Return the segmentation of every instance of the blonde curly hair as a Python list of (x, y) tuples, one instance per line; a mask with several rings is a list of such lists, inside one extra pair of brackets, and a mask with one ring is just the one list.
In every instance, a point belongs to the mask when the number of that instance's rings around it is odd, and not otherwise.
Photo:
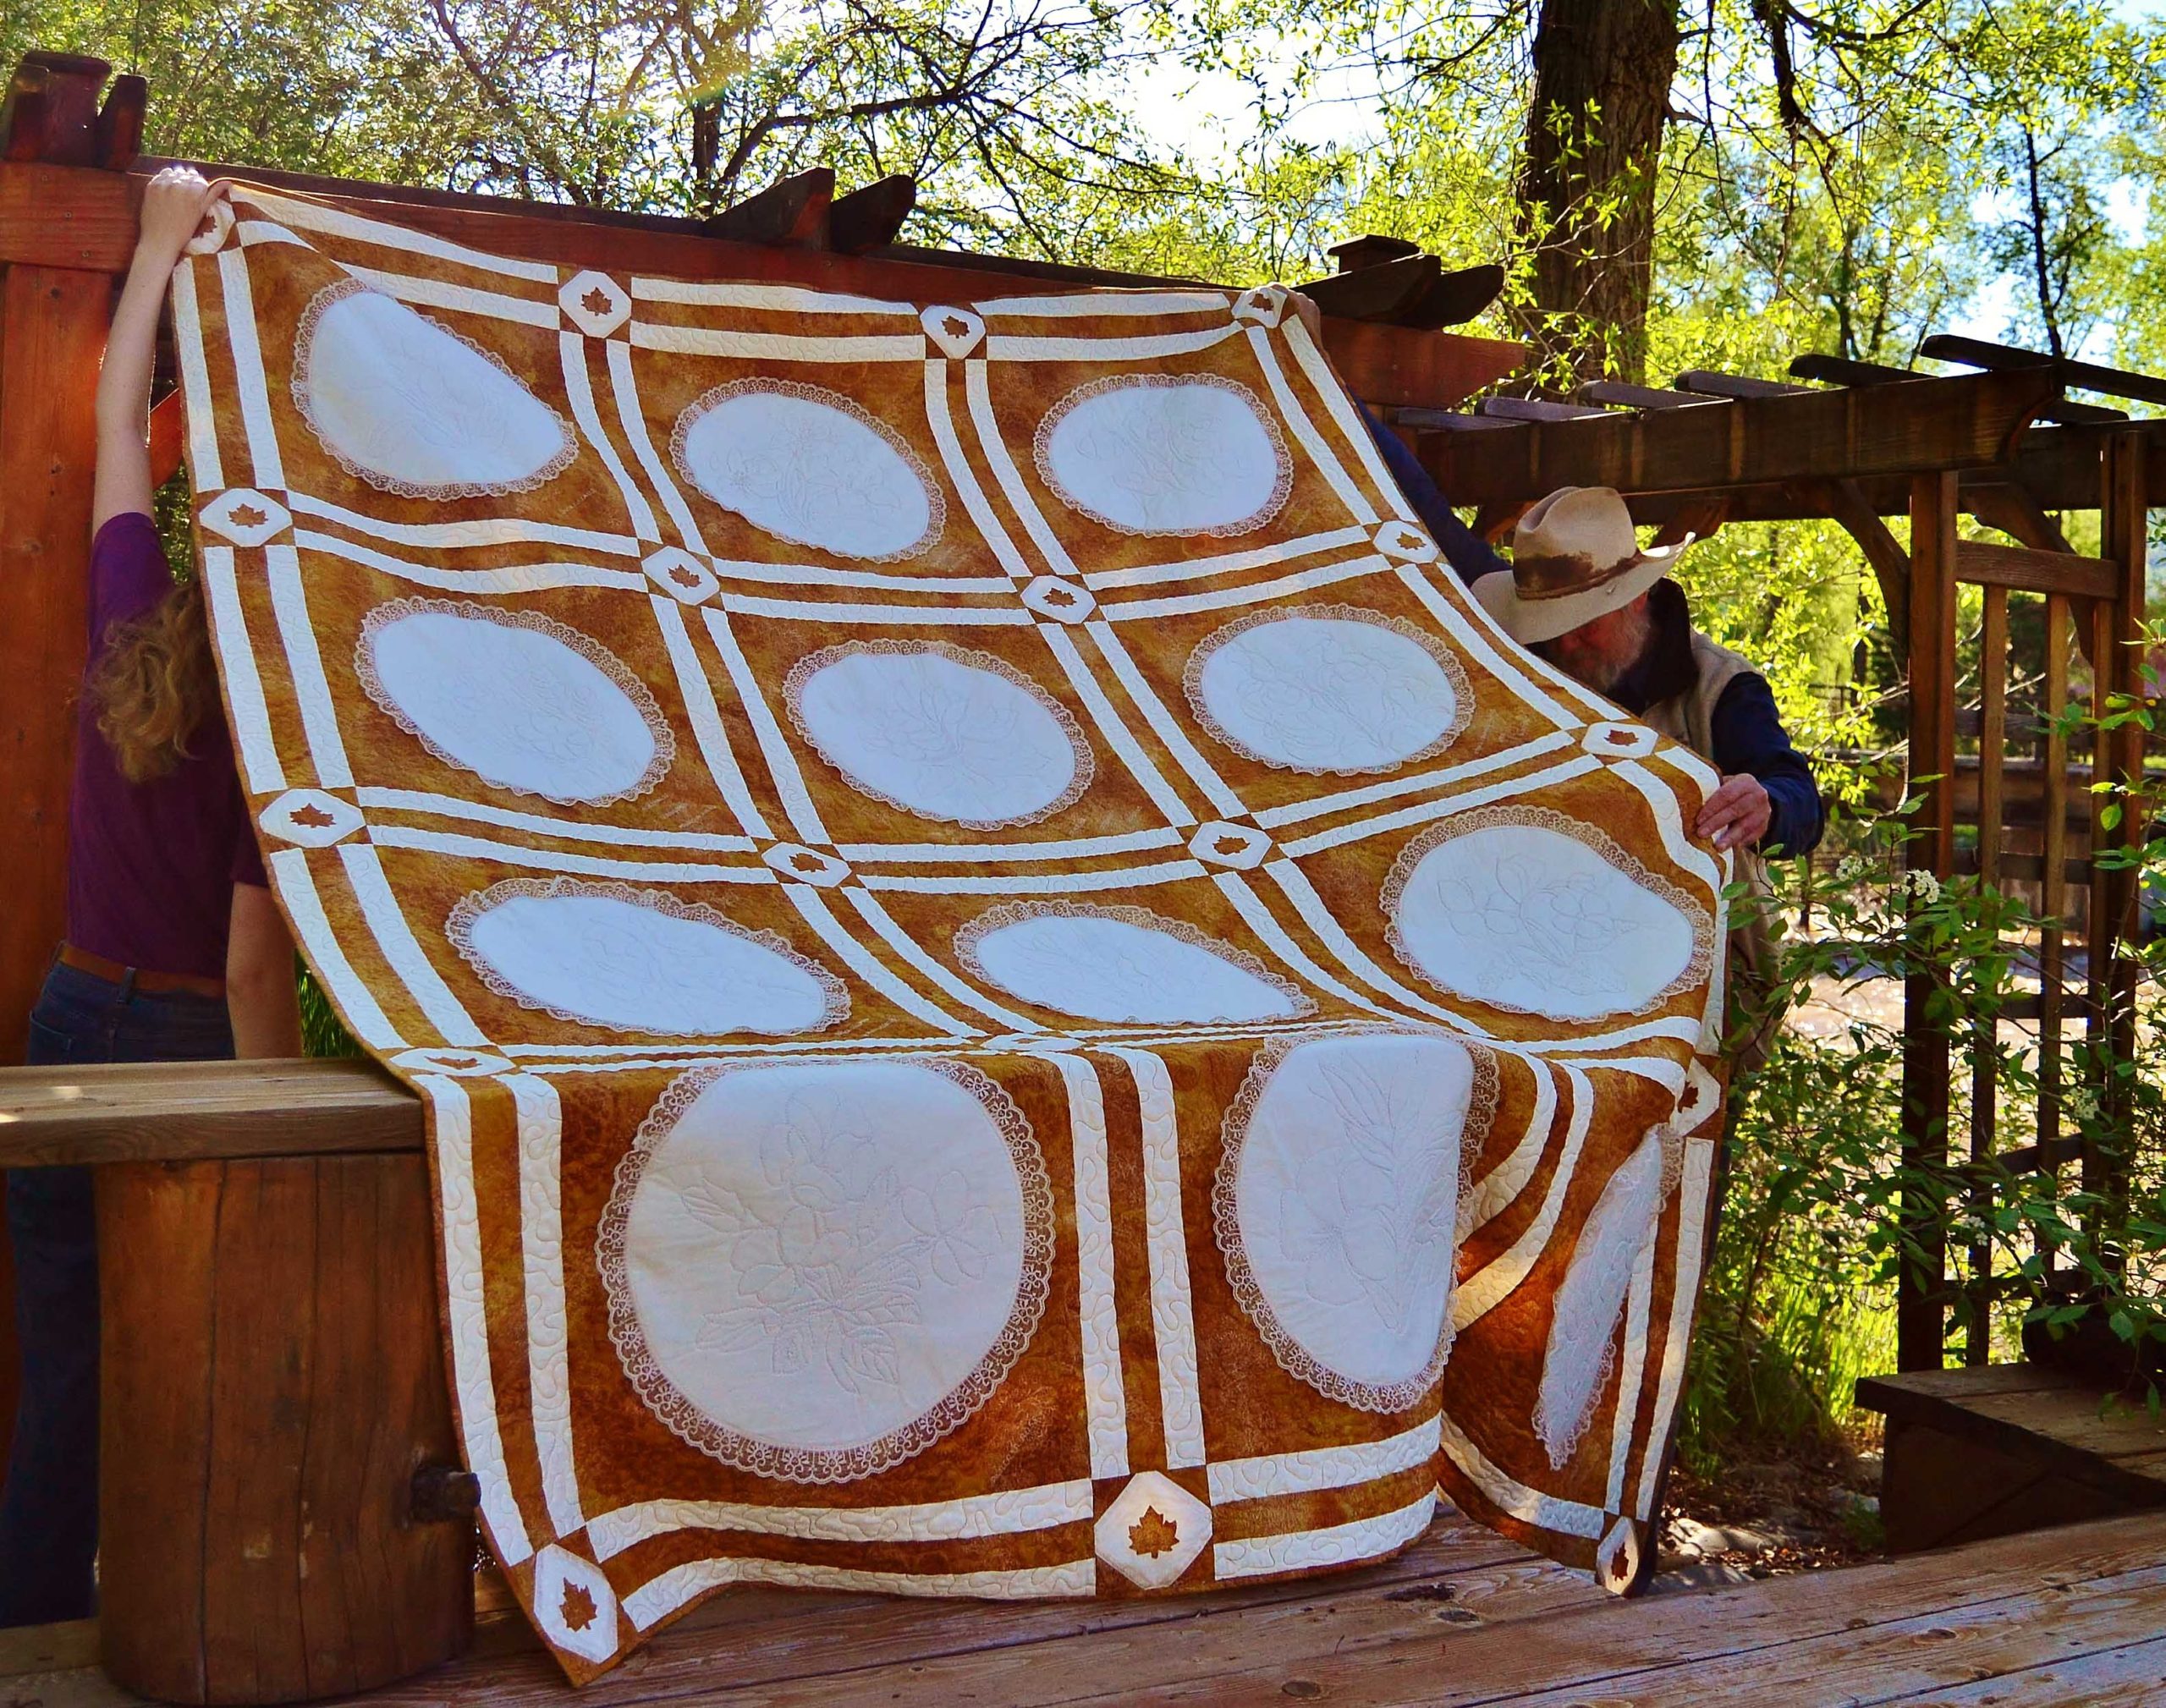
[(168, 773), (190, 754), (190, 743), (216, 706), (217, 684), (201, 587), (193, 580), (176, 585), (151, 611), (109, 630), (104, 651), (85, 683), (98, 729), (113, 750), (122, 775), (131, 783), (146, 783)]

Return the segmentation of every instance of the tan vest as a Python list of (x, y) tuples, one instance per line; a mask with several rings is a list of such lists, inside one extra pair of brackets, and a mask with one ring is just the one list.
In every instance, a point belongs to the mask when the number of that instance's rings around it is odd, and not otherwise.
[[(1748, 886), (1748, 893), (1731, 904), (1728, 992), (1732, 1028), (1756, 1005), (1763, 1005), (1774, 971), (1774, 943), (1782, 931), (1765, 862), (1756, 848), (1734, 850), (1736, 879)], [(1648, 707), (1639, 718), (1661, 733), (1687, 746), (1712, 764), (1712, 715), (1725, 689), (1740, 674), (1754, 673), (1755, 666), (1740, 656), (1713, 641), (1696, 629), (1690, 632), (1690, 647), (1697, 679), (1691, 689)], [(1764, 1059), (1775, 1019), (1770, 1014), (1735, 1052), (1735, 1068), (1747, 1071)]]

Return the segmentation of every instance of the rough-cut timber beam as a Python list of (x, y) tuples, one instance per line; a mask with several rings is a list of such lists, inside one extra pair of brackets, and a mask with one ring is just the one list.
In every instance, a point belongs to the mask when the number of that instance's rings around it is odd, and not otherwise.
[(376, 1064), (360, 1060), (294, 1060), (0, 1068), (0, 1167), (419, 1150), (424, 1142), (423, 1111), (419, 1100)]
[[(1793, 359), (1789, 370), (1795, 377), (1836, 385), (1875, 385), (1936, 377), (1914, 370), (1819, 354), (1806, 354)], [(2038, 420), (2070, 425), (2100, 425), (2127, 420), (2125, 411), (2060, 399), (2039, 409)]]
[(833, 197), (835, 174), (831, 168), (817, 167), (781, 180), (731, 206), (704, 222), (704, 229), (713, 236), (739, 241), (800, 248), (826, 248), (828, 217)]
[(916, 185), (913, 176), (896, 173), (835, 199), (829, 208), (827, 245), (839, 254), (859, 255), (893, 242), (915, 206)]
[(95, 57), (34, 51), (25, 55), (11, 74), (3, 102), (0, 102), (0, 160), (87, 166), (100, 163), (97, 96), (112, 69), (108, 63)]
[(1949, 334), (1936, 334), (1923, 342), (1920, 353), (1931, 359), (1949, 360), (1993, 371), (2040, 371), (2051, 372), (2062, 385), (2152, 404), (2166, 404), (2166, 377), (2056, 358), (2048, 354)]
[(1441, 275), (1441, 264), (1434, 255), (1419, 253), (1315, 279), (1296, 287), (1324, 312), (1357, 321), (1389, 321), (1399, 313), (1416, 306)]
[(1987, 466), (2009, 459), (2038, 405), (2058, 393), (2051, 375), (2025, 371), (1959, 376), (1905, 386), (1899, 403), (1883, 387), (1735, 399), (1727, 404), (1603, 420), (1534, 423), (1491, 433), (1424, 437), (1420, 448), (1445, 493), (1461, 504), (1531, 499), (1564, 486), (1607, 486), (1635, 494)]
[[(693, 219), (627, 214), (241, 168), (212, 167), (206, 170), (328, 199), (481, 249), (569, 265), (697, 277), (768, 280), (841, 291), (934, 301), (1106, 285), (1157, 287), (1202, 283), (892, 244), (860, 255), (714, 238)], [(143, 176), (164, 162), (147, 157), (129, 173), (0, 163), (0, 261), (120, 274), (129, 263)], [(1518, 365), (1525, 353), (1518, 343), (1324, 317), (1324, 347), (1355, 393), (1372, 404), (1449, 406), (1490, 385)]]
[(1899, 658), (1909, 656), (1910, 558), (1856, 481), (1845, 479), (1808, 484), (1800, 494), (1801, 501), (1833, 519), (1852, 536), (1878, 580), (1894, 649)]

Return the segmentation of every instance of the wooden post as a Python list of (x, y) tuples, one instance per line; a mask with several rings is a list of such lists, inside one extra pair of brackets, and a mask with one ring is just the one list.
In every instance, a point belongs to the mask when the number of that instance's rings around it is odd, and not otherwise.
[(410, 1499), (416, 1470), (457, 1463), (437, 1319), (431, 1191), (422, 1156), (410, 1153), (113, 1165), (98, 1174), (100, 1244), (126, 1260), (104, 1266), (101, 1565), (102, 1664), (119, 1685), (166, 1701), (193, 1704), (289, 1702), (367, 1690), (457, 1655), (471, 1637), (472, 1523), (415, 1521)]
[[(2009, 641), (2007, 587), (1990, 585), (1984, 588), (1980, 658), (1981, 692), (1978, 838), (1979, 876), (1982, 890), (1992, 893), (1998, 889), (2003, 829)], [(1972, 1042), (1969, 1156), (1975, 1165), (1992, 1156), (1996, 1140), (1998, 1022), (1981, 1013)], [(1969, 1261), (1970, 1325), (1965, 1343), (1965, 1363), (1975, 1366), (1990, 1363), (1993, 1246), (1990, 1238), (1978, 1237), (1971, 1243)], [(1980, 1177), (1971, 1187), (1968, 1206), (1982, 1227), (1992, 1209), (1993, 1188)]]
[[(1907, 866), (1945, 879), (1953, 867), (1954, 626), (1958, 477), (1951, 472), (1916, 477), (1912, 484), (1910, 597), (1910, 777), (1911, 788), (1924, 797), (1907, 852)], [(1929, 975), (1914, 973), (1906, 980), (1901, 1160), (1908, 1169), (1937, 1170), (1946, 1162), (1950, 1082), (1950, 1053), (1944, 1019), (1930, 1014), (1937, 983)], [(1905, 1254), (1898, 1277), (1898, 1363), (1903, 1371), (1940, 1368), (1943, 1359), (1945, 1242), (1940, 1193), (1912, 1187), (1902, 1211), (1906, 1243), (1919, 1249)]]

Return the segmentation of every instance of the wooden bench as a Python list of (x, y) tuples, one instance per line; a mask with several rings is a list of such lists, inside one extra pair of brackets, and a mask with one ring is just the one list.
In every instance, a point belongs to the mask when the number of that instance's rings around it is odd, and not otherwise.
[(1902, 1553), (2166, 1505), (2166, 1419), (2153, 1418), (2140, 1403), (2105, 1399), (2097, 1386), (2037, 1365), (2024, 1364), (1949, 1370), (1863, 1379), (1857, 1384), (1857, 1403), (1887, 1415), (1882, 1510), (1890, 1552)]

